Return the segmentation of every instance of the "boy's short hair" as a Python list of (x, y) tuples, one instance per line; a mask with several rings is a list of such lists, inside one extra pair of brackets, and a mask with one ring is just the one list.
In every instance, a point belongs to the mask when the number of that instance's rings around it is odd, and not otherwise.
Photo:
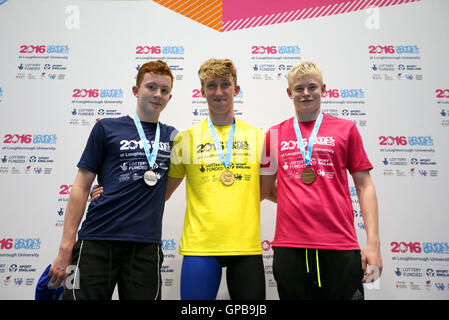
[(234, 81), (234, 85), (237, 85), (237, 72), (233, 62), (229, 59), (216, 59), (212, 58), (204, 62), (200, 67), (198, 71), (198, 75), (200, 79), (201, 83), (201, 87), (203, 87), (205, 80), (209, 77), (223, 77), (227, 78), (232, 75)]
[(288, 76), (288, 83), (290, 87), (294, 77), (295, 78), (302, 77), (310, 75), (317, 75), (322, 83), (323, 83), (323, 79), (322, 72), (319, 66), (313, 62), (308, 61), (304, 61), (297, 64), (289, 71)]
[(173, 87), (173, 83), (174, 77), (171, 71), (171, 70), (165, 62), (161, 60), (157, 60), (155, 61), (151, 61), (144, 64), (139, 68), (138, 73), (136, 79), (136, 86), (139, 88), (143, 80), (145, 73), (152, 73), (160, 75), (166, 75), (170, 76), (171, 80), (171, 87)]

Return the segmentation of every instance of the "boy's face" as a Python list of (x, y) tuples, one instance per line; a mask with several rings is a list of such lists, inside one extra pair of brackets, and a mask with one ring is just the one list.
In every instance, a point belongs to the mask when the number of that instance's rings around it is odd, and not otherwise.
[(166, 75), (162, 75), (146, 72), (139, 87), (135, 86), (133, 88), (133, 93), (136, 97), (138, 101), (138, 105), (142, 112), (148, 115), (152, 115), (161, 112), (165, 107), (172, 96), (171, 93), (171, 80), (170, 76)]
[(201, 92), (206, 99), (208, 103), (209, 111), (216, 114), (220, 114), (227, 113), (233, 111), (233, 105), (234, 97), (238, 95), (240, 91), (240, 87), (235, 85), (234, 82), (233, 76), (225, 77), (220, 77), (208, 77), (204, 82)]
[(325, 84), (323, 84), (318, 75), (305, 75), (305, 76), (293, 78), (287, 90), (288, 95), (293, 101), (295, 108), (295, 110), (301, 114), (310, 114), (315, 113), (318, 115), (320, 111), (321, 99), (322, 94), (324, 93), (326, 88)]

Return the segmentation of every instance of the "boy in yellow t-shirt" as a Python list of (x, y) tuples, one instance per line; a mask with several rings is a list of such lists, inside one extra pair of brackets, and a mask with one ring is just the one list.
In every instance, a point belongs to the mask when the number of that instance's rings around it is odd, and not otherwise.
[(240, 91), (237, 81), (236, 69), (230, 59), (211, 59), (203, 63), (198, 72), (201, 82), (201, 92), (208, 102), (209, 118), (202, 121), (188, 130), (179, 133), (175, 138), (168, 175), (167, 199), (186, 175), (187, 206), (180, 248), (180, 253), (184, 255), (181, 276), (181, 299), (215, 299), (218, 291), (221, 278), (222, 267), (227, 266), (227, 283), (231, 299), (265, 299), (265, 282), (260, 239), (260, 180), (259, 176), (260, 160), (264, 139), (263, 131), (234, 118), (234, 98)]

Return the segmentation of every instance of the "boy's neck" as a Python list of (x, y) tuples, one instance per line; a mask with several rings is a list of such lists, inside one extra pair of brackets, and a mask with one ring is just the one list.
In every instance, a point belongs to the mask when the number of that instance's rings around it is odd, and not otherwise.
[(145, 113), (140, 110), (141, 109), (137, 107), (136, 110), (137, 115), (140, 121), (143, 122), (157, 123), (159, 118), (160, 113), (145, 114)]
[(302, 113), (296, 112), (296, 116), (299, 122), (306, 122), (315, 121), (318, 117), (321, 111), (321, 110), (316, 111), (318, 112), (310, 113)]
[(212, 122), (215, 126), (229, 126), (233, 124), (234, 122), (234, 115), (232, 111), (232, 113), (222, 114), (215, 114), (211, 112), (210, 111), (209, 116)]

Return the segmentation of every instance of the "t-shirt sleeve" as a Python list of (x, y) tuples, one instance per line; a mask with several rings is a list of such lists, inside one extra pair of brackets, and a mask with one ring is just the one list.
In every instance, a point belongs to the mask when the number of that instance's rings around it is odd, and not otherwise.
[(179, 132), (176, 128), (172, 127), (170, 127), (170, 143), (173, 144), (175, 139)]
[(97, 122), (94, 126), (91, 132), (84, 150), (80, 160), (77, 165), (78, 168), (82, 168), (99, 175), (103, 161), (104, 149), (104, 140), (105, 134), (104, 129), (100, 122)]
[(264, 147), (262, 153), (260, 171), (260, 175), (273, 175), (277, 173), (277, 152), (278, 134), (278, 130), (276, 127), (272, 127), (266, 132), (265, 137), (265, 141), (263, 145)]
[(356, 125), (354, 123), (350, 132), (348, 144), (348, 163), (347, 167), (349, 172), (352, 174), (359, 171), (366, 170), (370, 170), (374, 168), (370, 162), (363, 146), (362, 139)]
[(185, 167), (183, 163), (183, 144), (186, 144), (186, 141), (182, 141), (186, 138), (185, 136), (183, 140), (183, 132), (179, 132), (175, 137), (173, 142), (173, 146), (171, 151), (170, 164), (168, 175), (169, 177), (178, 178), (183, 178), (185, 175)]

